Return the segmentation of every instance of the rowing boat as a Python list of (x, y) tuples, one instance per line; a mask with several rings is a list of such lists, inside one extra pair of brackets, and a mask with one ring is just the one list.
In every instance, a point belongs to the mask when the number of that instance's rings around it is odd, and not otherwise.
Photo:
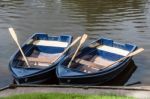
[(44, 33), (36, 33), (30, 37), (22, 46), (22, 49), (26, 56), (29, 63), (29, 66), (27, 66), (27, 65), (19, 50), (17, 50), (11, 58), (9, 64), (9, 68), (15, 80), (15, 83), (20, 84), (29, 84), (27, 83), (33, 84), (42, 83), (48, 81), (54, 81), (52, 80), (57, 78), (56, 77), (55, 70), (57, 65), (60, 61), (64, 59), (64, 57), (68, 55), (68, 51), (64, 53), (63, 52), (70, 44), (72, 40), (72, 36), (68, 35), (54, 36), (50, 36)]
[[(109, 81), (113, 79), (121, 73), (127, 66), (131, 60), (132, 59), (132, 55), (131, 57), (125, 57), (127, 56), (131, 53), (135, 51), (137, 48), (137, 46), (133, 44), (117, 42), (111, 39), (103, 38), (101, 38), (91, 43), (87, 46), (81, 49), (78, 53), (74, 60), (72, 62), (71, 66), (68, 67), (69, 62), (73, 54), (69, 55), (70, 56), (65, 57), (65, 59), (59, 63), (56, 69), (56, 73), (59, 80), (61, 84), (78, 85), (99, 85)], [(121, 58), (121, 61), (117, 61), (120, 60)]]

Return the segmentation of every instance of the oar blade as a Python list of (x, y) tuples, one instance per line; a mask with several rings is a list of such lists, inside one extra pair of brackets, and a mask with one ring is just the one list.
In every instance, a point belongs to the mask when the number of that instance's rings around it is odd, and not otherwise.
[(16, 43), (18, 41), (17, 38), (16, 34), (13, 28), (9, 28), (9, 31), (11, 35), (15, 41)]
[(25, 60), (25, 62), (29, 68), (29, 62), (27, 60), (27, 58), (26, 58), (24, 53), (18, 41), (17, 36), (13, 28), (8, 28), (9, 31), (12, 37), (16, 43), (22, 55)]
[(81, 39), (80, 44), (84, 43), (88, 36), (87, 34), (83, 34), (82, 38)]

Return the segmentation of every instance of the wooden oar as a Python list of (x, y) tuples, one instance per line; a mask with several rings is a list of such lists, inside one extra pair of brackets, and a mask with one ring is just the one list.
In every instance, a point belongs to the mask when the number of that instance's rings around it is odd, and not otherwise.
[(138, 54), (143, 51), (144, 51), (144, 48), (140, 48), (138, 49), (133, 52), (132, 52), (126, 56), (118, 60), (107, 66), (103, 66), (89, 61), (81, 59), (78, 59), (75, 61), (81, 64), (86, 65), (92, 68), (97, 70), (107, 67), (111, 66), (119, 62), (120, 62), (129, 57), (131, 57)]
[[(77, 37), (64, 51), (59, 55), (55, 57), (55, 55), (53, 58), (43, 57), (37, 57), (39, 58), (31, 57), (27, 57), (28, 60), (34, 62), (39, 62), (52, 64), (54, 62), (58, 59), (64, 54), (75, 44), (81, 39), (81, 36)], [(21, 60), (25, 60), (23, 58), (19, 58)]]
[(17, 36), (13, 28), (9, 28), (9, 31), (12, 37), (16, 43), (25, 61), (28, 67), (30, 67), (29, 64), (29, 62), (28, 62), (26, 57), (22, 49), (21, 50), (21, 46), (19, 44)]
[(71, 59), (67, 67), (69, 68), (71, 65), (71, 64), (75, 57), (81, 46), (85, 41), (87, 39), (88, 35), (87, 34), (83, 34), (83, 35), (80, 41), (79, 45), (76, 50), (75, 53)]

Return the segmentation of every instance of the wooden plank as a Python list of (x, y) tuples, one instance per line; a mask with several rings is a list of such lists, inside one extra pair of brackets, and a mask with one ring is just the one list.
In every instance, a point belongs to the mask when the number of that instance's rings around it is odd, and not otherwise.
[(68, 46), (68, 42), (65, 42), (55, 41), (41, 40), (37, 40), (33, 42), (33, 45), (37, 45), (48, 46), (60, 47), (64, 47), (63, 48)]
[(107, 66), (103, 66), (89, 61), (81, 59), (76, 59), (76, 62), (84, 65), (88, 65), (86, 66), (93, 68), (91, 69), (95, 69), (98, 70), (103, 68)]
[(122, 49), (114, 47), (103, 45), (102, 46), (98, 46), (97, 49), (108, 52), (120, 55), (125, 56), (127, 56), (129, 53), (129, 51)]
[[(43, 57), (37, 57), (39, 58), (33, 57), (27, 57), (27, 60), (31, 62), (36, 62), (47, 63), (51, 64), (55, 61), (53, 60), (56, 60), (57, 56), (56, 58), (55, 56), (51, 58)], [(20, 57), (19, 59), (23, 61), (24, 61), (24, 58)]]
[(108, 66), (114, 63), (114, 61), (110, 60), (107, 59), (102, 57), (96, 56), (93, 62), (93, 63), (107, 67)]

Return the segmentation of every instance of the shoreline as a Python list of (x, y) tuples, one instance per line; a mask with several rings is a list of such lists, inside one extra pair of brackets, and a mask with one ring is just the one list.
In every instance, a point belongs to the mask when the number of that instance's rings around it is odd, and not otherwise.
[(4, 88), (0, 90), (0, 97), (3, 97), (13, 95), (28, 93), (34, 93), (38, 92), (47, 93), (51, 93), (55, 92), (62, 93), (72, 93), (85, 94), (89, 94), (104, 95), (108, 94), (109, 95), (113, 94), (118, 95), (125, 96), (129, 96), (141, 99), (146, 99), (150, 98), (150, 86), (137, 86), (133, 87), (129, 86), (79, 86), (63, 85), (39, 85), (41, 86), (37, 85), (10, 85), (12, 86), (7, 86)]

